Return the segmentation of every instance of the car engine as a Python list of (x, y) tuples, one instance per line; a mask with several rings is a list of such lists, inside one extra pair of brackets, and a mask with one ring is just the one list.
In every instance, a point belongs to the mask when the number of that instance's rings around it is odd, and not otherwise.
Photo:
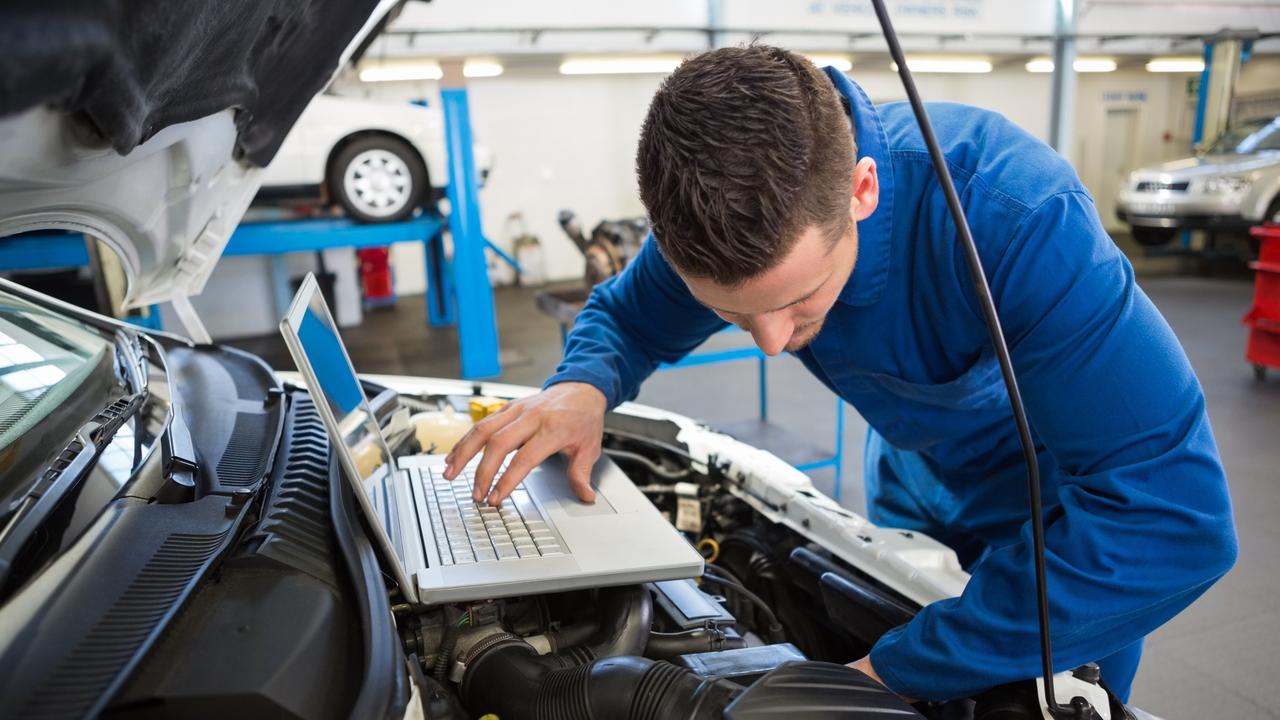
[[(729, 465), (697, 462), (663, 421), (614, 414), (607, 420), (604, 450), (707, 560), (702, 578), (450, 605), (422, 611), (406, 604), (393, 607), (405, 650), (422, 682), (432, 689), (425, 701), (428, 717), (573, 718), (739, 718), (782, 712), (803, 717), (1041, 718), (1033, 681), (997, 689), (980, 698), (912, 705), (843, 664), (864, 656), (883, 633), (910, 620), (921, 605), (784, 525), (768, 518), (730, 489)], [(465, 406), (466, 396), (403, 399), (413, 408)], [(411, 433), (403, 432), (399, 452), (420, 452)], [(1110, 717), (1127, 718), (1118, 701)]]

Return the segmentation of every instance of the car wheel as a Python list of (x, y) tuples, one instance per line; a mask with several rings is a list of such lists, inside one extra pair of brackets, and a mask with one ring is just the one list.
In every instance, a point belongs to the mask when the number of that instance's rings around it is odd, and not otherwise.
[(329, 183), (331, 193), (351, 217), (365, 223), (393, 222), (405, 219), (421, 204), (428, 186), (426, 169), (416, 152), (405, 142), (392, 137), (374, 136), (359, 139), (349, 144), (339, 152), (330, 168)]
[(1132, 234), (1135, 241), (1140, 245), (1144, 247), (1159, 247), (1167, 244), (1175, 238), (1178, 232), (1176, 229), (1162, 228), (1139, 227), (1132, 227)]

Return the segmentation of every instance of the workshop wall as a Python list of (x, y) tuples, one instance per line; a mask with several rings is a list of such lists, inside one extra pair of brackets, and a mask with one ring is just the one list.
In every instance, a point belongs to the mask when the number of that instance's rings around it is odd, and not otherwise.
[[(642, 214), (634, 173), (634, 151), (643, 114), (662, 77), (655, 75), (562, 76), (553, 66), (509, 67), (501, 77), (470, 80), (472, 121), (477, 141), (491, 147), (496, 161), (487, 187), (481, 192), (484, 229), (495, 242), (510, 249), (508, 219), (515, 212), (523, 215), (525, 228), (542, 242), (546, 276), (553, 281), (581, 276), (582, 258), (558, 227), (555, 216), (560, 207), (575, 210), (588, 229), (600, 219)], [(1102, 196), (1120, 174), (1139, 166), (1188, 154), (1193, 96), (1187, 94), (1188, 75), (1157, 75), (1133, 68), (1112, 73), (1078, 76), (1075, 145), (1072, 159), (1084, 183), (1096, 194), (1105, 224), (1115, 225), (1110, 199)], [(1019, 61), (998, 66), (993, 73), (977, 75), (917, 75), (922, 94), (932, 100), (969, 103), (998, 111), (1042, 140), (1048, 136), (1050, 76), (1028, 73)], [(1123, 169), (1103, 163), (1109, 111), (1134, 109), (1133, 137)], [(348, 82), (338, 85), (339, 92), (397, 100), (439, 96), (435, 82), (395, 82), (368, 84)], [(421, 245), (407, 244), (394, 250), (397, 285), (402, 294), (422, 293), (425, 283)], [(887, 68), (855, 70), (850, 73), (876, 103), (901, 100), (904, 96), (898, 76)], [(1254, 85), (1266, 86), (1269, 69), (1260, 65), (1241, 75)]]
[[(634, 176), (634, 148), (644, 109), (662, 77), (654, 75), (563, 76), (557, 71), (560, 57), (573, 54), (692, 53), (707, 48), (709, 28), (718, 28), (714, 42), (736, 44), (761, 39), (803, 52), (843, 51), (853, 56), (853, 76), (877, 102), (902, 99), (904, 91), (884, 56), (878, 26), (868, 4), (826, 0), (718, 0), (715, 4), (674, 0), (627, 4), (574, 0), (532, 5), (522, 0), (490, 0), (482, 14), (464, 0), (409, 3), (365, 57), (371, 63), (431, 57), (495, 58), (506, 68), (501, 77), (470, 80), (472, 120), (477, 140), (493, 150), (495, 166), (481, 203), (486, 233), (506, 249), (520, 225), (541, 240), (543, 275), (553, 281), (579, 277), (583, 261), (555, 222), (558, 209), (573, 209), (588, 229), (601, 219), (641, 214)], [(1178, 12), (1159, 12), (1164, 0), (1133, 0), (1121, 3), (1085, 3), (1079, 14), (1080, 55), (1115, 56), (1123, 62), (1119, 72), (1078, 76), (1071, 161), (1095, 197), (1105, 226), (1120, 231), (1113, 212), (1117, 185), (1135, 167), (1188, 154), (1196, 75), (1145, 73), (1138, 57), (1198, 53), (1198, 47), (1139, 36), (1112, 37), (1116, 28), (1142, 28), (1143, 33), (1198, 33), (1211, 26), (1270, 28), (1276, 15), (1263, 4), (1208, 0), (1179, 4)], [(916, 75), (925, 98), (974, 104), (1000, 112), (1039, 138), (1048, 136), (1051, 76), (1024, 70), (1026, 55), (1047, 55), (1046, 37), (1054, 30), (1054, 3), (1019, 0), (888, 0), (887, 5), (908, 52), (974, 54), (995, 59), (995, 71), (978, 75)], [(1261, 56), (1280, 47), (1280, 40), (1264, 38), (1255, 45), (1256, 58), (1241, 71), (1240, 95), (1280, 94), (1280, 58)], [(397, 100), (439, 97), (436, 82), (358, 83), (352, 71), (336, 85), (341, 93)], [(412, 295), (426, 288), (421, 246), (407, 243), (394, 251), (397, 290)], [(510, 277), (502, 268), (494, 277)]]

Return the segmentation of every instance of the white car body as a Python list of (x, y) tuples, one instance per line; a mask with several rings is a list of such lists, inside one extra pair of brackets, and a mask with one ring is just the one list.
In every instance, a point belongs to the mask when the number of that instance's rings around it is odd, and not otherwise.
[[(443, 118), (440, 109), (434, 103), (427, 106), (340, 96), (325, 93), (316, 96), (287, 136), (273, 161), (263, 172), (262, 188), (298, 188), (320, 186), (325, 183), (330, 163), (343, 144), (355, 138), (370, 135), (380, 135), (399, 138), (415, 149), (426, 167), (431, 186), (441, 191), (447, 186), (449, 177)], [(491, 165), (491, 154), (485, 146), (475, 145), (473, 149), (480, 182), (485, 178)]]

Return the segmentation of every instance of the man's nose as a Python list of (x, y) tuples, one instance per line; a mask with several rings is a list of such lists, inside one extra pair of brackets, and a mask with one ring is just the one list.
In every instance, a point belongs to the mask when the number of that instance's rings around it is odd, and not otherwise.
[(750, 331), (756, 345), (768, 356), (776, 356), (784, 350), (794, 329), (794, 324), (789, 318), (772, 315), (759, 316), (752, 322)]

